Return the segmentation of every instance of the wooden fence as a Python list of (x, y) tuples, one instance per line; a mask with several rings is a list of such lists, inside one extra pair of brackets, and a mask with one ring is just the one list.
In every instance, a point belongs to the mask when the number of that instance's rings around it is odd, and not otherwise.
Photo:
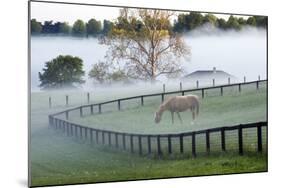
[[(163, 84), (163, 88), (161, 93), (149, 94), (148, 95), (136, 96), (133, 98), (141, 98), (145, 97), (161, 95), (162, 97), (162, 94), (167, 94), (181, 93), (183, 96), (185, 92), (196, 91), (201, 90), (202, 94), (202, 97), (204, 97), (204, 92), (209, 89), (212, 89), (219, 88), (221, 92), (221, 95), (223, 95), (223, 88), (228, 87), (238, 86), (238, 89), (240, 93), (241, 91), (241, 85), (254, 84), (256, 84), (256, 88), (259, 89), (259, 83), (266, 81), (268, 80), (260, 80), (260, 76), (258, 81), (246, 82), (245, 76), (244, 78), (244, 82), (238, 83), (230, 84), (230, 77), (228, 80), (228, 84), (224, 85), (217, 85), (216, 87), (215, 80), (214, 78), (212, 82), (213, 83), (212, 86), (208, 87), (204, 87), (200, 88), (199, 86), (199, 82), (197, 79), (196, 84), (196, 88), (194, 89), (183, 90), (182, 82), (179, 83), (179, 89), (178, 91), (166, 92), (166, 86), (167, 85)], [(88, 91), (85, 96), (86, 96), (86, 98), (85, 102), (87, 102), (87, 104), (90, 104), (92, 99), (91, 100), (91, 95)], [(65, 105), (66, 107), (69, 106), (70, 102), (70, 95), (65, 95)], [(49, 97), (49, 108), (52, 108), (53, 106), (53, 101), (52, 97)], [(122, 98), (124, 99), (120, 99), (120, 101), (123, 100), (133, 99), (131, 98)]]
[[(214, 133), (218, 133), (220, 137), (215, 140), (220, 146), (220, 151), (227, 151), (226, 143), (227, 137), (226, 135), (228, 131), (236, 131), (238, 149), (236, 148), (239, 154), (243, 156), (244, 150), (243, 140), (245, 139), (243, 132), (248, 129), (256, 129), (256, 152), (263, 152), (263, 135), (262, 128), (267, 126), (267, 122), (261, 122), (231, 126), (221, 127), (189, 132), (185, 132), (176, 134), (138, 134), (105, 130), (87, 127), (51, 116), (49, 116), (49, 123), (52, 128), (63, 131), (68, 136), (74, 137), (78, 139), (89, 140), (93, 144), (99, 144), (104, 145), (118, 149), (129, 151), (132, 153), (137, 153), (140, 155), (149, 155), (154, 154), (160, 157), (166, 154), (180, 153), (183, 154), (186, 148), (191, 148), (191, 153), (194, 158), (197, 154), (197, 146), (196, 137), (204, 135), (205, 139), (205, 151), (208, 155), (212, 149), (210, 142), (210, 134)], [(191, 138), (191, 143), (183, 142), (187, 138)], [(178, 151), (172, 148), (177, 145)], [(236, 149), (232, 146), (230, 150)], [(166, 145), (168, 147), (163, 147), (162, 145)], [(155, 141), (152, 143), (152, 138)], [(156, 148), (153, 151), (152, 148)]]
[[(243, 141), (244, 139), (243, 132), (248, 129), (256, 129), (257, 152), (261, 152), (263, 149), (263, 131), (262, 127), (267, 127), (267, 122), (261, 122), (231, 126), (222, 127), (203, 130), (176, 134), (138, 134), (105, 130), (92, 128), (70, 122), (69, 119), (69, 113), (73, 111), (78, 111), (81, 118), (84, 116), (83, 108), (90, 108), (90, 114), (94, 115), (94, 106), (98, 106), (98, 113), (102, 113), (102, 106), (111, 103), (117, 103), (117, 109), (121, 111), (121, 102), (132, 99), (140, 99), (142, 105), (144, 105), (144, 98), (154, 96), (160, 96), (163, 102), (165, 95), (181, 93), (183, 95), (188, 92), (197, 91), (201, 91), (202, 100), (205, 96), (205, 90), (219, 88), (220, 90), (220, 95), (223, 96), (223, 89), (226, 87), (238, 87), (239, 92), (241, 92), (241, 85), (251, 84), (255, 84), (258, 91), (260, 82), (266, 82), (266, 80), (258, 80), (258, 81), (225, 85), (220, 86), (200, 88), (188, 90), (184, 90), (169, 92), (137, 96), (113, 100), (95, 104), (84, 105), (53, 114), (49, 115), (49, 123), (50, 127), (63, 131), (68, 136), (72, 136), (76, 138), (89, 140), (92, 143), (106, 145), (120, 149), (131, 151), (133, 153), (138, 153), (141, 155), (154, 153), (158, 156), (162, 156), (165, 152), (171, 155), (175, 150), (174, 146), (178, 146), (179, 153), (184, 153), (185, 148), (190, 148), (193, 157), (197, 156), (197, 146), (196, 137), (204, 135), (204, 139), (206, 152), (209, 153), (212, 149), (210, 139), (210, 135), (214, 133), (220, 134), (220, 139), (215, 142), (219, 142), (220, 150), (224, 151), (228, 150), (226, 143), (227, 138), (226, 133), (232, 131), (237, 131), (237, 148), (241, 156), (244, 152)], [(187, 145), (183, 140), (191, 139), (190, 144)]]

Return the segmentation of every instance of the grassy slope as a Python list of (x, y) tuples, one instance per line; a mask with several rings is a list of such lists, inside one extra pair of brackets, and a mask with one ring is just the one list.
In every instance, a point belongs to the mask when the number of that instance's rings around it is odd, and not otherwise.
[[(82, 118), (73, 118), (70, 120), (87, 126), (104, 129), (128, 132), (147, 133), (170, 133), (204, 129), (213, 127), (217, 127), (231, 125), (261, 121), (266, 121), (266, 92), (263, 90), (257, 92), (254, 90), (251, 91), (243, 92), (243, 94), (231, 94), (224, 96), (219, 96), (207, 97), (206, 99), (200, 100), (200, 113), (194, 125), (190, 124), (192, 120), (190, 111), (180, 113), (184, 123), (182, 125), (175, 113), (175, 123), (171, 124), (171, 116), (169, 112), (165, 112), (163, 115), (162, 120), (159, 124), (154, 124), (154, 114), (160, 103), (159, 99), (157, 100), (150, 100), (142, 107), (135, 102), (137, 101), (124, 101), (122, 106), (126, 106), (129, 103), (136, 103), (128, 110), (116, 111), (109, 113), (97, 114), (93, 116), (89, 116)], [(116, 108), (115, 104), (112, 108)]]
[[(31, 124), (32, 128), (31, 149), (31, 155), (32, 185), (68, 184), (75, 183), (95, 182), (140, 179), (165, 177), (188, 176), (229, 173), (254, 172), (263, 171), (267, 171), (267, 160), (266, 153), (260, 154), (248, 154), (244, 156), (238, 156), (237, 154), (227, 153), (219, 155), (215, 154), (207, 157), (201, 156), (195, 159), (188, 157), (181, 157), (176, 160), (162, 159), (155, 159), (147, 157), (140, 157), (136, 155), (129, 155), (125, 153), (87, 144), (64, 136), (60, 133), (47, 129), (47, 114), (63, 109), (63, 106), (49, 110), (47, 105), (43, 105), (46, 100), (47, 94), (34, 94), (32, 97), (32, 115)], [(244, 101), (252, 101), (244, 105), (244, 113), (235, 107), (235, 97), (231, 98), (225, 97), (223, 105), (226, 101), (230, 102), (227, 111), (220, 108), (215, 109), (225, 114), (227, 118), (220, 122), (219, 118), (211, 118), (214, 122), (219, 121), (215, 125), (220, 123), (233, 121), (233, 112), (244, 117), (241, 121), (264, 120), (265, 116), (264, 110), (265, 106), (265, 95), (264, 90), (257, 94), (262, 98), (255, 98), (256, 94), (245, 96)], [(181, 125), (170, 126), (170, 117), (166, 113), (163, 123), (159, 126), (163, 132), (179, 129), (189, 130)], [(202, 108), (200, 118), (198, 121), (197, 128), (202, 128), (209, 124), (206, 119), (210, 118), (216, 112), (210, 112), (206, 109)], [(122, 118), (122, 113), (136, 113), (137, 108), (130, 110), (111, 114), (100, 115), (100, 119), (103, 116), (117, 115)], [(145, 117), (153, 111), (156, 103), (152, 101), (151, 105), (143, 107), (146, 114)], [(216, 97), (210, 97), (203, 102), (202, 106), (207, 104), (212, 105), (217, 103)], [(142, 125), (151, 125), (151, 118), (146, 118)], [(153, 131), (160, 130), (154, 128), (150, 129), (146, 127), (144, 131)], [(189, 114), (184, 121), (189, 122), (190, 116)], [(134, 119), (128, 121), (139, 123)], [(106, 100), (100, 96), (99, 100)], [(135, 127), (132, 131), (138, 131)], [(96, 118), (89, 121), (96, 121)], [(260, 103), (259, 107), (255, 104)], [(128, 124), (124, 128), (128, 128)], [(251, 119), (246, 118), (251, 117)]]

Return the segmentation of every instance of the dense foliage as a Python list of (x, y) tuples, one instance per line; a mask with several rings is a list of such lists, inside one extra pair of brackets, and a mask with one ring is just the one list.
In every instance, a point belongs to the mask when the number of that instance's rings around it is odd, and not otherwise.
[[(225, 30), (232, 29), (236, 30), (240, 30), (242, 27), (247, 26), (266, 28), (267, 26), (267, 17), (263, 16), (251, 16), (247, 18), (245, 17), (237, 17), (232, 15), (227, 18), (229, 19), (219, 18), (212, 14), (203, 14), (195, 12), (192, 12), (184, 14), (179, 14), (172, 25), (169, 20), (166, 24), (167, 29), (171, 30), (175, 32), (187, 32), (199, 27), (207, 23), (212, 25), (217, 28)], [(46, 21), (43, 23), (39, 22), (35, 19), (31, 19), (31, 34), (62, 34), (87, 35), (85, 36), (91, 35), (95, 36), (99, 34), (106, 35), (110, 34), (113, 27), (122, 27), (122, 20), (119, 18), (117, 18), (117, 22), (114, 23), (108, 20), (103, 20), (103, 22), (97, 20), (93, 18), (86, 23), (81, 20), (77, 20), (71, 27), (67, 22), (59, 22), (53, 23), (53, 21)], [(136, 28), (140, 29), (142, 25), (138, 22), (134, 23)]]
[(83, 61), (78, 57), (74, 57), (69, 55), (63, 56), (61, 55), (45, 63), (45, 68), (43, 68), (43, 73), (39, 72), (39, 76), (40, 82), (41, 82), (40, 87), (44, 89), (56, 88), (69, 87), (74, 87), (85, 82), (82, 78), (84, 74), (83, 67)]

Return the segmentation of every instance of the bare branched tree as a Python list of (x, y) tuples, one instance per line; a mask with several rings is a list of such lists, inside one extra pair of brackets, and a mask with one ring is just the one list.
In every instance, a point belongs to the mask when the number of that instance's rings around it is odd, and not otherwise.
[(129, 9), (125, 8), (120, 10), (120, 15), (115, 23), (110, 35), (99, 38), (100, 44), (104, 44), (109, 46), (108, 50), (105, 57), (113, 66), (117, 65), (125, 70), (127, 77), (145, 80), (154, 80), (161, 75), (179, 74), (183, 71), (182, 64), (183, 60), (190, 56), (190, 48), (186, 45), (182, 36), (176, 33), (173, 33), (170, 23), (170, 19), (173, 14), (173, 12), (161, 10), (143, 9)]

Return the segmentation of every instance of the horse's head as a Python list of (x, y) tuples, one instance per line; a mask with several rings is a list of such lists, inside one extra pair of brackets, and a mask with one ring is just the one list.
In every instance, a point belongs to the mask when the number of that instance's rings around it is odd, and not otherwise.
[(159, 112), (156, 112), (155, 115), (155, 123), (159, 123), (161, 120), (161, 116)]

